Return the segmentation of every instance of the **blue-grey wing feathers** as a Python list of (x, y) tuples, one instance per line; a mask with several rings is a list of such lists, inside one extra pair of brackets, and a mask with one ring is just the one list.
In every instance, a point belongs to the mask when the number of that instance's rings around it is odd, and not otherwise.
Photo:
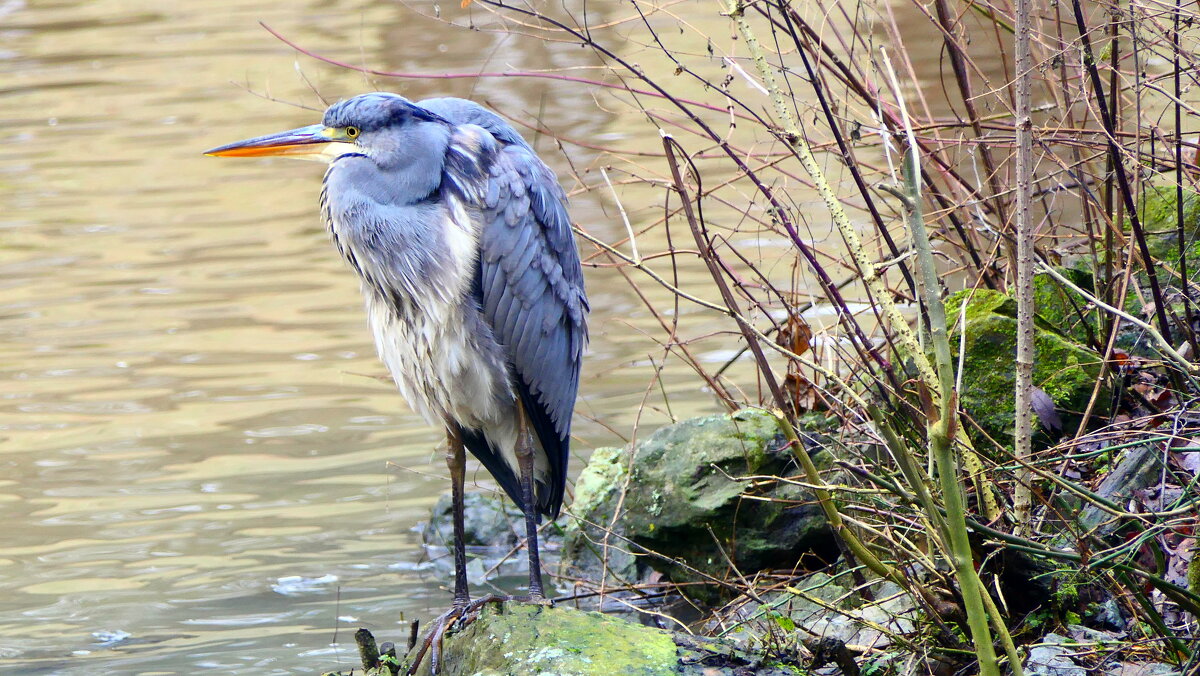
[(486, 130), (501, 144), (518, 146), (529, 148), (527, 142), (501, 117), (495, 113), (472, 101), (451, 97), (423, 99), (417, 105), (456, 125), (473, 124)]
[[(550, 467), (549, 485), (538, 483), (537, 510), (554, 518), (561, 507), (566, 478), (572, 412), (578, 388), (581, 360), (586, 341), (586, 314), (588, 309), (580, 261), (566, 208), (566, 197), (554, 174), (505, 120), (471, 101), (444, 98), (423, 101), (417, 104), (458, 126), (451, 138), (443, 183), (483, 212), (477, 276), (473, 287), (476, 298), (498, 341), (506, 348), (520, 399)], [(517, 479), (482, 435), (466, 432), (464, 441), (517, 503), (522, 504)]]

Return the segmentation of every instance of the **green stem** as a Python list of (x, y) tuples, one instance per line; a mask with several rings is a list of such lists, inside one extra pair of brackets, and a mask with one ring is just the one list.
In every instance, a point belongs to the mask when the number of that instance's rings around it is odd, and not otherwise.
[(906, 589), (911, 586), (908, 580), (892, 567), (879, 560), (862, 542), (844, 522), (816, 467), (812, 461), (791, 424), (781, 412), (774, 412), (789, 443), (793, 456), (804, 471), (808, 482), (812, 485), (814, 493), (831, 528), (846, 545), (856, 559), (878, 575), (895, 583)]
[[(976, 572), (965, 521), (965, 506), (961, 486), (958, 480), (959, 472), (951, 447), (947, 416), (943, 415), (937, 422), (930, 425), (930, 443), (933, 456), (936, 462), (946, 510), (946, 519), (949, 538), (949, 555), (961, 591), (969, 625), (979, 663), (980, 673), (984, 676), (999, 676), (1000, 672), (982, 596), (986, 593)], [(1011, 665), (1016, 675), (1020, 676), (1020, 662)]]
[[(922, 277), (922, 288), (930, 323), (930, 334), (941, 391), (945, 394), (939, 401), (936, 421), (929, 410), (928, 438), (941, 485), (946, 512), (947, 548), (962, 596), (981, 674), (985, 676), (999, 676), (1000, 670), (990, 629), (988, 606), (996, 610), (976, 571), (965, 519), (965, 498), (960, 481), (961, 469), (951, 445), (957, 420), (956, 399), (953, 389), (953, 367), (944, 306), (940, 297), (938, 279), (929, 238), (924, 226), (920, 205), (919, 168), (915, 144), (911, 138), (905, 165), (910, 201), (909, 220)], [(1022, 676), (1022, 668), (1003, 618), (998, 615), (992, 619), (1010, 660), (1010, 666), (1015, 676)]]

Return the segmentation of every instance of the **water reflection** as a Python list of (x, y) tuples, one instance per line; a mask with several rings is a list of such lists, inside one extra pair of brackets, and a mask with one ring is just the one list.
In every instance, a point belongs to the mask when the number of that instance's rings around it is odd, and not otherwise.
[[(399, 635), (403, 619), (445, 605), (447, 580), (426, 559), (410, 530), (445, 487), (436, 431), (420, 426), (386, 382), (365, 329), (355, 283), (329, 249), (315, 207), (319, 168), (284, 162), (221, 163), (197, 154), (215, 143), (309, 122), (314, 112), (264, 100), (229, 84), (232, 79), (283, 100), (324, 107), (295, 69), (295, 55), (257, 27), (261, 19), (310, 46), (386, 67), (428, 70), (433, 53), (439, 69), (477, 69), (481, 35), (418, 19), (404, 6), (382, 3), (131, 3), (102, 0), (38, 5), (0, 4), (0, 313), (0, 515), (7, 525), (0, 548), (0, 672), (49, 673), (229, 672), (304, 673), (353, 662), (352, 650), (333, 648), (360, 625)], [(517, 111), (563, 91), (540, 81), (489, 83), (402, 83), (405, 94), (468, 94)], [(584, 58), (576, 46), (530, 45), (488, 34), (488, 49), (498, 64), (572, 63)], [(304, 75), (329, 98), (392, 85), (305, 61)], [(603, 110), (556, 106), (548, 122), (584, 135), (607, 123)], [(602, 320), (596, 323), (592, 372), (609, 372), (626, 357), (607, 344)], [(580, 454), (613, 436), (581, 420)], [(621, 383), (585, 376), (585, 397), (621, 392)], [(599, 206), (581, 198), (576, 213), (593, 222), (603, 219)]]

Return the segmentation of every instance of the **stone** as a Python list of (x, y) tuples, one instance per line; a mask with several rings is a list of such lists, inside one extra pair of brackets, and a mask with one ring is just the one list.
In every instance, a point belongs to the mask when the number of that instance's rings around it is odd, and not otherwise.
[(1183, 672), (1179, 667), (1165, 663), (1157, 662), (1125, 662), (1112, 666), (1104, 672), (1105, 676), (1182, 676)]
[[(1160, 482), (1163, 470), (1163, 453), (1158, 442), (1128, 446), (1121, 455), (1116, 465), (1100, 483), (1095, 491), (1099, 496), (1119, 505), (1134, 497), (1135, 493)], [(1078, 524), (1084, 531), (1103, 537), (1111, 536), (1124, 522), (1114, 519), (1111, 514), (1088, 502), (1079, 513)]]
[(752, 625), (752, 620), (764, 620), (776, 624), (775, 630), (796, 631), (800, 639), (814, 636), (841, 641), (845, 644), (880, 649), (892, 646), (891, 635), (911, 635), (918, 627), (919, 613), (910, 596), (892, 582), (877, 580), (870, 585), (870, 600), (864, 597), (862, 590), (856, 588), (848, 574), (816, 572), (787, 587), (786, 591), (768, 594), (763, 599), (765, 603), (748, 602), (738, 609), (735, 617), (747, 625), (746, 635), (739, 637), (749, 641), (767, 632), (762, 627)]
[(1088, 604), (1081, 614), (1086, 621), (1093, 626), (1108, 630), (1123, 631), (1127, 628), (1129, 622), (1116, 599), (1109, 597)]
[[(516, 505), (499, 493), (491, 494), (471, 491), (464, 494), (464, 510), (465, 544), (469, 547), (479, 547), (510, 550), (522, 540), (517, 528), (524, 529), (523, 515)], [(453, 542), (453, 528), (451, 502), (451, 496), (448, 492), (440, 495), (434, 506), (429, 521), (421, 532), (424, 545), (450, 548)]]
[[(527, 551), (524, 547), (524, 521), (521, 511), (503, 494), (471, 491), (464, 494), (464, 522), (468, 583), (472, 585), (491, 584), (514, 594), (523, 589), (528, 577)], [(431, 550), (428, 563), (448, 579), (454, 574), (452, 554), (453, 530), (450, 493), (440, 496), (431, 512), (430, 519), (420, 530), (424, 545)], [(540, 530), (539, 543), (542, 563), (545, 569), (554, 570), (561, 544), (561, 529), (552, 524)], [(544, 582), (553, 593), (554, 578), (544, 575)]]
[[(802, 555), (815, 550), (833, 556), (833, 536), (812, 493), (806, 488), (772, 478), (799, 474), (775, 417), (763, 410), (747, 409), (731, 414), (702, 417), (662, 428), (634, 446), (621, 449), (597, 449), (578, 480), (562, 547), (563, 574), (620, 585), (643, 580), (650, 568), (677, 582), (704, 580), (706, 575), (724, 578), (732, 563), (744, 574), (772, 567), (793, 568)], [(833, 463), (828, 453), (813, 453), (814, 463), (825, 470)], [(645, 555), (646, 549), (664, 556)]]
[(1075, 624), (1069, 624), (1067, 627), (1068, 636), (1075, 642), (1096, 644), (1103, 646), (1107, 644), (1112, 645), (1126, 642), (1126, 634), (1107, 631), (1088, 627), (1083, 625)]
[[(955, 328), (950, 340), (951, 345), (958, 346), (962, 329), (957, 326), (962, 305), (966, 301), (965, 350), (963, 384), (960, 399), (963, 406), (989, 437), (1005, 446), (1011, 446), (1015, 416), (1014, 399), (1015, 372), (1013, 366), (1015, 355), (1017, 325), (1015, 300), (1002, 293), (985, 288), (953, 294), (946, 302), (947, 319)], [(1065, 430), (1073, 431), (1089, 401), (1100, 370), (1100, 357), (1042, 322), (1036, 322), (1034, 384), (1049, 396), (1062, 419)], [(1094, 415), (1102, 420), (1106, 415), (1103, 404), (1110, 399), (1106, 389), (1102, 387)], [(1039, 445), (1048, 445), (1058, 440), (1042, 432)]]
[[(623, 620), (599, 613), (568, 608), (509, 603), (486, 606), (475, 621), (459, 631), (449, 633), (444, 637), (441, 675), (447, 676), (524, 674), (532, 676), (673, 676), (678, 674), (716, 676), (731, 676), (744, 673), (783, 676), (794, 672), (756, 660), (718, 641), (673, 635), (668, 631)], [(430, 674), (429, 661), (424, 659), (417, 674)], [(415, 652), (407, 657), (410, 661), (415, 658)]]
[(1052, 633), (1044, 636), (1041, 644), (1031, 647), (1025, 665), (1025, 676), (1087, 676), (1087, 669), (1079, 665), (1071, 659), (1070, 655), (1078, 651), (1078, 648), (1073, 648), (1062, 645), (1070, 641), (1065, 637)]

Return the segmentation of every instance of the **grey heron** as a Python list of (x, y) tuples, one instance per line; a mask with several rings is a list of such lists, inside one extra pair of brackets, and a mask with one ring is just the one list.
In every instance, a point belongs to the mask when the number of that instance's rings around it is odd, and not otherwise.
[(319, 203), (334, 245), (359, 278), (369, 324), (380, 356), (406, 400), (430, 425), (445, 426), (448, 442), (447, 462), (452, 482), (455, 575), (453, 608), (439, 622), (440, 626), (464, 614), (471, 605), (467, 584), (463, 526), (464, 447), (472, 452), (524, 513), (529, 563), (529, 597), (544, 603), (537, 538), (539, 516), (557, 517), (562, 503), (567, 470), (572, 412), (577, 393), (588, 309), (580, 261), (566, 207), (566, 197), (553, 172), (507, 122), (484, 107), (464, 99), (438, 98), (415, 102), (391, 93), (368, 93), (329, 106), (321, 123), (206, 150), (207, 155), (230, 157), (288, 156), (328, 162)]

